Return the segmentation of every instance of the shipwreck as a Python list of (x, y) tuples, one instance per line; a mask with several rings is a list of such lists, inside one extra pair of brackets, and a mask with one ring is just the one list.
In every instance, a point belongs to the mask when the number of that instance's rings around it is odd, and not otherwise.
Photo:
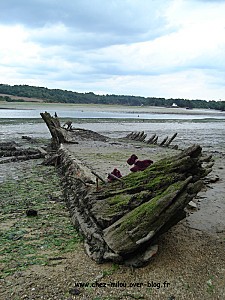
[[(44, 162), (56, 165), (60, 171), (64, 190), (64, 194), (71, 216), (72, 221), (84, 238), (84, 244), (87, 254), (98, 263), (111, 261), (137, 267), (145, 265), (157, 251), (157, 238), (186, 217), (185, 208), (194, 198), (204, 185), (204, 178), (211, 172), (213, 164), (211, 156), (203, 156), (201, 145), (193, 145), (183, 150), (179, 150), (170, 144), (176, 135), (171, 138), (167, 138), (162, 142), (157, 144), (156, 136), (145, 141), (146, 137), (145, 133), (131, 133), (123, 138), (115, 140), (104, 136), (90, 130), (73, 128), (71, 122), (62, 127), (59, 118), (46, 112), (40, 114), (52, 135), (52, 143), (55, 150)], [(141, 155), (151, 149), (155, 150), (158, 146), (165, 148), (165, 155), (150, 165), (144, 170), (139, 172), (128, 172), (121, 177), (108, 182), (107, 178), (108, 170), (115, 166), (115, 156), (123, 162), (127, 154), (137, 150)], [(83, 147), (87, 147), (88, 154), (85, 158), (82, 152)], [(101, 146), (105, 150), (107, 155), (101, 156)], [(105, 173), (103, 174), (99, 167), (100, 163), (104, 167)]]

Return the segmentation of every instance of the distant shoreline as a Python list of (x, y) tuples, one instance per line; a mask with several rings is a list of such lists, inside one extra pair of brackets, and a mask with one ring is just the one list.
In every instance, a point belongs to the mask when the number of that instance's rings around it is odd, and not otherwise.
[(116, 112), (136, 114), (169, 114), (174, 115), (172, 114), (195, 115), (204, 115), (206, 114), (215, 115), (225, 116), (225, 112), (209, 109), (189, 109), (177, 107), (173, 108), (169, 107), (147, 106), (125, 106), (121, 105), (101, 104), (84, 104), (62, 103), (52, 103), (30, 102), (9, 102), (1, 101), (1, 105), (0, 109), (23, 110), (33, 110), (42, 108), (47, 110), (51, 109), (57, 111), (64, 109), (69, 109), (73, 108), (79, 111), (96, 111), (96, 108), (100, 112)]

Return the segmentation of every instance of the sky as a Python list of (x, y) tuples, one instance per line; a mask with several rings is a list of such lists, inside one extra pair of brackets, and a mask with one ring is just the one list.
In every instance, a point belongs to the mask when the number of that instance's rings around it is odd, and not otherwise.
[(0, 0), (0, 83), (13, 85), (22, 84), (82, 92), (92, 92), (99, 94), (133, 95), (137, 96), (213, 100), (225, 100), (225, 0), (72, 0)]

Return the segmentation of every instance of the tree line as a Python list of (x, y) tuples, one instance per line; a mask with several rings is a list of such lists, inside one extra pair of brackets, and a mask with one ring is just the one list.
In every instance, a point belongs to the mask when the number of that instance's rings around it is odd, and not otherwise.
[(198, 99), (194, 100), (185, 99), (177, 98), (170, 98), (170, 99), (155, 97), (146, 97), (127, 95), (117, 95), (113, 94), (99, 95), (95, 94), (92, 92), (82, 93), (65, 90), (57, 89), (51, 89), (44, 87), (40, 87), (25, 85), (14, 85), (0, 84), (0, 94), (6, 94), (9, 96), (1, 96), (0, 100), (11, 102), (16, 101), (24, 101), (23, 99), (15, 100), (9, 97), (12, 96), (34, 98), (42, 99), (44, 102), (53, 103), (64, 103), (87, 104), (113, 104), (131, 106), (150, 106), (171, 107), (174, 103), (179, 107), (187, 108), (190, 109), (195, 108), (212, 109), (221, 110), (225, 111), (225, 101), (205, 100)]

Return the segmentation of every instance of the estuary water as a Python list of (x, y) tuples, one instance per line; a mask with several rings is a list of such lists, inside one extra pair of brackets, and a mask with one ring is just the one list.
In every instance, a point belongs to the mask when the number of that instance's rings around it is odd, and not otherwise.
[(132, 107), (73, 105), (40, 104), (36, 105), (32, 104), (17, 105), (11, 104), (11, 106), (0, 107), (0, 140), (15, 140), (20, 139), (22, 135), (28, 135), (37, 138), (50, 138), (49, 131), (40, 116), (40, 112), (47, 111), (53, 115), (56, 111), (58, 116), (63, 122), (69, 119), (73, 121), (73, 127), (93, 130), (105, 135), (112, 137), (122, 137), (132, 131), (145, 131), (148, 138), (154, 134), (158, 135), (160, 143), (166, 136), (172, 136), (176, 131), (178, 134), (174, 142), (184, 148), (198, 142), (204, 148), (213, 152), (225, 152), (225, 113), (212, 110), (197, 110), (175, 109), (144, 107)]

